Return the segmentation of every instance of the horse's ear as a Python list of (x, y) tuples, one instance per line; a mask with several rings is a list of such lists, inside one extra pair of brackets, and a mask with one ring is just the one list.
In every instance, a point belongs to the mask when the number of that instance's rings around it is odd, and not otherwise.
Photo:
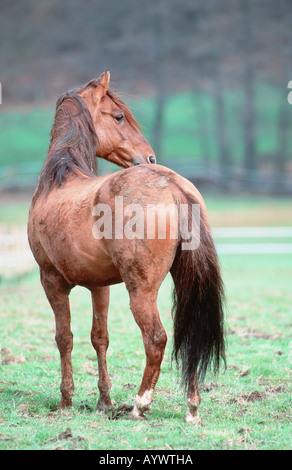
[(109, 71), (105, 74), (104, 72), (100, 75), (99, 80), (99, 84), (96, 89), (95, 93), (96, 97), (97, 97), (100, 99), (104, 96), (105, 96), (109, 86), (110, 77), (110, 73)]
[(102, 83), (103, 85), (106, 89), (107, 90), (109, 86), (110, 78), (110, 73), (108, 70), (105, 75), (103, 72), (102, 76), (103, 74), (103, 80), (102, 78), (103, 82)]

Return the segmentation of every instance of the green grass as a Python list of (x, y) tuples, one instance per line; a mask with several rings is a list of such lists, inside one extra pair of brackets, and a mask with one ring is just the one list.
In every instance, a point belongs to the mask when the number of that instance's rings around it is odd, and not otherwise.
[[(74, 336), (73, 365), (75, 392), (72, 409), (68, 411), (56, 411), (60, 398), (60, 361), (54, 338), (55, 330), (53, 315), (40, 284), (37, 270), (7, 279), (4, 274), (0, 280), (0, 347), (2, 351), (0, 369), (0, 449), (162, 449), (166, 450), (193, 449), (255, 449), (259, 450), (291, 449), (291, 373), (292, 255), (267, 255), (221, 256), (222, 271), (227, 293), (226, 323), (227, 339), (227, 370), (216, 377), (208, 376), (201, 390), (202, 400), (200, 411), (202, 425), (196, 428), (182, 420), (186, 410), (186, 399), (179, 386), (179, 374), (170, 364), (172, 339), (171, 298), (171, 280), (168, 276), (162, 286), (159, 296), (159, 307), (161, 318), (168, 335), (168, 343), (151, 411), (146, 421), (140, 422), (130, 421), (125, 414), (113, 420), (110, 416), (97, 411), (97, 362), (90, 342), (91, 312), (90, 293), (84, 289), (76, 288), (71, 293), (72, 329)], [(124, 285), (111, 287), (109, 322), (110, 345), (108, 353), (108, 366), (113, 386), (111, 395), (116, 409), (123, 405), (132, 405), (141, 381), (145, 362), (145, 358), (141, 335), (129, 309), (129, 300)], [(209, 216), (213, 226), (229, 226), (237, 222), (253, 221), (257, 225), (288, 225), (291, 221), (291, 207), (289, 199), (212, 196), (207, 194), (206, 199)], [(13, 203), (4, 202), (0, 206), (0, 223), (11, 225), (23, 225), (27, 216), (29, 202)], [(63, 434), (69, 427), (72, 433)]]
[[(221, 260), (228, 300), (226, 320), (228, 349), (228, 370), (215, 378), (208, 376), (201, 392), (202, 400), (200, 410), (202, 425), (197, 428), (182, 421), (187, 403), (180, 388), (178, 372), (170, 367), (172, 324), (170, 313), (171, 279), (167, 277), (158, 296), (161, 317), (168, 334), (169, 340), (151, 412), (145, 422), (128, 421), (126, 415), (114, 420), (96, 410), (97, 396), (97, 368), (94, 351), (90, 343), (91, 312), (90, 295), (85, 289), (77, 288), (71, 293), (72, 327), (74, 335), (73, 364), (75, 387), (74, 408), (69, 411), (55, 411), (59, 401), (60, 368), (58, 352), (54, 340), (54, 325), (53, 316), (40, 285), (36, 270), (22, 279), (14, 279), (0, 285), (1, 305), (1, 322), (0, 329), (1, 347), (11, 349), (11, 362), (0, 366), (0, 448), (5, 449), (137, 449), (291, 449), (291, 394), (290, 383), (291, 361), (291, 306), (292, 256), (225, 256)], [(111, 395), (116, 407), (132, 404), (142, 377), (145, 359), (140, 332), (129, 310), (127, 293), (123, 285), (112, 287), (109, 320), (110, 345), (108, 353), (108, 365), (113, 387)], [(71, 429), (71, 437), (57, 439), (67, 428)]]

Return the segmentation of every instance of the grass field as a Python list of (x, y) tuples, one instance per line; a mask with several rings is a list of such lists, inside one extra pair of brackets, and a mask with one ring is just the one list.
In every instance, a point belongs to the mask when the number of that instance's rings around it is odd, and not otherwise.
[[(108, 355), (108, 365), (113, 385), (112, 398), (115, 403), (115, 412), (109, 416), (96, 411), (97, 395), (97, 364), (90, 340), (91, 314), (90, 295), (85, 289), (77, 288), (71, 294), (72, 316), (72, 329), (74, 336), (73, 365), (75, 384), (74, 408), (68, 411), (58, 412), (60, 375), (59, 355), (54, 340), (54, 322), (52, 313), (40, 285), (37, 271), (8, 278), (3, 276), (0, 283), (1, 310), (0, 335), (0, 449), (162, 449), (166, 450), (193, 449), (247, 449), (262, 450), (291, 448), (291, 375), (292, 254), (280, 255), (244, 255), (220, 256), (228, 302), (226, 311), (227, 353), (227, 370), (214, 377), (208, 375), (201, 390), (202, 400), (200, 410), (202, 425), (197, 428), (183, 421), (186, 405), (186, 400), (179, 386), (179, 374), (170, 364), (172, 338), (171, 299), (171, 280), (168, 276), (162, 286), (159, 297), (159, 307), (162, 320), (168, 334), (168, 344), (152, 408), (147, 420), (142, 422), (129, 421), (126, 414), (118, 413), (118, 408), (124, 405), (131, 405), (140, 383), (145, 363), (141, 334), (130, 313), (127, 292), (122, 284), (111, 288), (111, 301), (109, 319), (110, 345)], [(220, 226), (241, 225), (253, 220), (253, 225), (291, 225), (291, 202), (287, 199), (222, 198), (206, 197), (212, 225)], [(25, 223), (28, 205), (24, 202), (0, 206), (0, 221), (6, 224)]]

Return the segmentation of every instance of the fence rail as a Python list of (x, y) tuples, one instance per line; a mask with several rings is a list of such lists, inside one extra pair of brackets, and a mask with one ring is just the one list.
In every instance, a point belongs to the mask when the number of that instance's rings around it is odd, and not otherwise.
[[(292, 253), (292, 227), (240, 227), (220, 228), (216, 228), (212, 230), (216, 243), (217, 250), (219, 254), (237, 255), (242, 254), (288, 254)], [(236, 243), (237, 239), (246, 240), (244, 243)], [(269, 241), (273, 238), (277, 239), (277, 241), (272, 243)], [(252, 239), (261, 240), (256, 243), (251, 242)], [(290, 239), (290, 241), (284, 242), (281, 239)], [(228, 241), (222, 244), (222, 240), (226, 240)], [(232, 239), (236, 242), (231, 243)], [(265, 242), (268, 238), (269, 242)]]
[[(210, 184), (220, 187), (233, 190), (243, 189), (257, 193), (272, 193), (282, 195), (292, 195), (292, 174), (288, 173), (267, 173), (259, 171), (251, 171), (247, 173), (242, 169), (236, 169), (226, 168), (224, 172), (229, 175), (228, 181), (222, 179), (222, 169), (219, 165), (211, 164), (206, 165), (200, 160), (191, 161), (191, 159), (182, 157), (176, 162), (166, 158), (161, 163), (189, 179), (199, 186)], [(18, 188), (35, 187), (40, 172), (41, 164), (36, 162), (29, 162), (15, 166), (9, 165), (0, 167), (0, 190), (14, 188)]]
[(0, 189), (21, 188), (30, 187), (34, 187), (36, 184), (40, 170), (40, 164), (33, 162), (26, 163), (20, 164), (16, 166), (9, 165), (0, 167)]
[[(268, 255), (292, 254), (292, 227), (234, 227), (230, 228), (217, 228), (213, 230), (216, 246), (219, 255)], [(0, 281), (2, 276), (10, 277), (31, 271), (36, 265), (29, 247), (26, 228), (20, 227), (11, 227), (1, 223), (0, 228)], [(274, 243), (270, 243), (271, 237), (275, 237), (279, 240)], [(257, 243), (251, 242), (252, 238), (256, 238), (261, 241)], [(236, 243), (239, 238), (245, 242)], [(283, 242), (282, 238), (288, 241)]]

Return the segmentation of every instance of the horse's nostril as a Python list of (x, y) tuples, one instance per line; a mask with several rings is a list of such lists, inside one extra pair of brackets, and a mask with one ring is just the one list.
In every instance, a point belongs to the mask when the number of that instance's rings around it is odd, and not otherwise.
[(156, 161), (155, 157), (151, 155), (151, 156), (148, 157), (148, 162), (151, 164), (155, 164), (156, 162)]

